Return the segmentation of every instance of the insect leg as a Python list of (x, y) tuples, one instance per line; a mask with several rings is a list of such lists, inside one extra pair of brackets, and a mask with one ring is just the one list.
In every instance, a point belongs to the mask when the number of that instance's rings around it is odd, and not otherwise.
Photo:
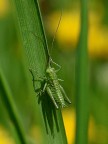
[(60, 65), (56, 63), (50, 58), (50, 62), (51, 62), (57, 66), (59, 68), (55, 71), (58, 72), (61, 68), (61, 66)]
[(33, 78), (33, 81), (41, 81), (47, 78), (45, 76), (41, 77), (37, 75), (39, 74), (36, 74), (38, 78), (39, 79), (35, 79), (34, 76), (33, 71), (34, 71), (36, 70), (32, 70), (30, 67), (29, 70)]
[(39, 89), (35, 89), (35, 91), (38, 97), (39, 96), (40, 96), (42, 92), (40, 88)]
[(64, 94), (64, 98), (67, 103), (71, 104), (71, 102), (69, 98), (67, 96), (62, 86), (60, 84), (60, 88), (63, 94)]
[(45, 92), (47, 85), (47, 83), (45, 83), (45, 84), (42, 91)]
[(38, 79), (34, 78), (33, 70), (31, 69), (29, 69), (29, 70), (31, 74), (33, 79), (32, 78), (34, 90), (37, 94), (37, 96), (40, 96), (42, 93), (43, 92), (40, 88), (38, 89), (35, 88), (35, 81), (40, 81), (44, 80), (40, 77), (36, 78)]
[(52, 101), (57, 109), (59, 108), (55, 100), (51, 91), (49, 87), (46, 88), (49, 95)]
[(60, 68), (62, 67), (51, 59), (51, 62)]

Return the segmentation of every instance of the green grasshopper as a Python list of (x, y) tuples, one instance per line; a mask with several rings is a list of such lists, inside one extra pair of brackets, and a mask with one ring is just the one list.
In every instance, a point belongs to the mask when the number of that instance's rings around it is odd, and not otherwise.
[(36, 79), (34, 79), (34, 77), (33, 70), (31, 69), (29, 69), (32, 75), (33, 79), (33, 86), (35, 81), (39, 81), (44, 82), (44, 84), (43, 88), (39, 89), (36, 89), (34, 86), (35, 92), (37, 92), (38, 95), (41, 96), (43, 95), (43, 93), (47, 92), (47, 93), (50, 97), (53, 103), (57, 109), (61, 108), (66, 107), (66, 101), (69, 104), (71, 104), (71, 102), (67, 96), (63, 88), (60, 84), (59, 81), (63, 81), (60, 79), (59, 80), (56, 73), (59, 71), (54, 69), (56, 68), (51, 67), (51, 62), (57, 65), (58, 67), (58, 64), (57, 64), (50, 59), (49, 62), (49, 64), (46, 70), (46, 73), (44, 77), (39, 77)]
[[(45, 92), (48, 94), (51, 99), (53, 103), (57, 109), (61, 108), (66, 107), (66, 101), (69, 104), (71, 104), (71, 102), (67, 96), (63, 88), (60, 84), (59, 81), (63, 81), (60, 79), (59, 80), (56, 73), (60, 70), (61, 67), (53, 61), (52, 60), (50, 55), (49, 54), (49, 58), (47, 67), (45, 72), (45, 76), (43, 77), (41, 77), (38, 75), (37, 79), (35, 79), (34, 74), (32, 69), (29, 69), (30, 73), (31, 72), (33, 79), (33, 83), (34, 89), (38, 96), (39, 94), (40, 98)], [(41, 88), (37, 89), (35, 87), (35, 81), (41, 81), (42, 85)], [(57, 70), (56, 71), (54, 67), (51, 67), (51, 64), (54, 64), (60, 68)], [(57, 31), (61, 20), (61, 16), (60, 18), (57, 29), (56, 30), (55, 35), (56, 33)], [(52, 48), (53, 46), (53, 44), (55, 37), (56, 36), (54, 35), (52, 43)], [(41, 40), (42, 42), (41, 38), (39, 38), (39, 37), (35, 35), (35, 36)], [(62, 12), (61, 15), (62, 17)]]

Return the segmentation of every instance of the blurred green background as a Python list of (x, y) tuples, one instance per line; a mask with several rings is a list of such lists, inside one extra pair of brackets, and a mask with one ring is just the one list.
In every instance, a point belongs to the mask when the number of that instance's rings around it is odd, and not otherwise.
[[(90, 106), (89, 129), (88, 134), (89, 144), (108, 144), (108, 0), (88, 0), (88, 15), (89, 19), (88, 26), (88, 41), (89, 63), (89, 84)], [(71, 106), (69, 108), (63, 109), (63, 117), (67, 136), (68, 140), (68, 144), (74, 144), (75, 140), (75, 129), (76, 119), (75, 106), (77, 102), (75, 95), (75, 63), (76, 49), (78, 45), (79, 36), (80, 28), (80, 4), (78, 0), (69, 1), (63, 0), (56, 1), (48, 0), (39, 0), (40, 4), (43, 20), (44, 25), (47, 36), (49, 48), (51, 47), (51, 43), (61, 14), (61, 9), (63, 9), (63, 13), (60, 25), (55, 39), (54, 46), (51, 52), (51, 57), (52, 55), (54, 61), (61, 65), (62, 68), (58, 75), (62, 79), (65, 81), (62, 84), (67, 94), (72, 102)], [(43, 138), (40, 118), (38, 117), (39, 113), (36, 108), (37, 102), (33, 89), (30, 75), (27, 75), (26, 65), (26, 61), (25, 57), (20, 40), (18, 37), (17, 28), (16, 24), (12, 16), (12, 11), (9, 0), (0, 0), (0, 66), (5, 74), (12, 93), (14, 96), (13, 98), (18, 109), (25, 127), (29, 136), (35, 140), (40, 144), (42, 143), (42, 138)], [(6, 111), (6, 108), (2, 102), (1, 96), (0, 98), (0, 144), (15, 144), (15, 139), (19, 140), (14, 132), (15, 131), (9, 119), (9, 117)]]

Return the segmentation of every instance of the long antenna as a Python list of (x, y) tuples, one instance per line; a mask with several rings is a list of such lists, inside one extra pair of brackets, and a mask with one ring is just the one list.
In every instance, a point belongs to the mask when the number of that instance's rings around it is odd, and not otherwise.
[(62, 16), (63, 10), (61, 10), (61, 14), (59, 19), (57, 27), (54, 35), (53, 38), (51, 46), (51, 52), (53, 47), (53, 46), (56, 34), (57, 34), (58, 28), (59, 28)]
[(34, 33), (35, 32), (30, 31), (34, 36), (35, 37), (41, 41), (44, 46), (44, 42), (41, 37), (40, 37)]

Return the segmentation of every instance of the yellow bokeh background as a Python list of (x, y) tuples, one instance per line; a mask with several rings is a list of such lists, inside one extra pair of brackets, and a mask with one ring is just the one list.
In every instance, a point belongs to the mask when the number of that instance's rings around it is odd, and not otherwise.
[[(102, 20), (104, 12), (103, 13), (102, 8), (100, 8), (102, 13), (97, 14), (99, 13), (98, 12), (92, 11), (89, 12), (89, 19), (88, 42), (88, 47), (89, 55), (92, 57), (96, 57), (107, 58), (108, 56), (108, 29), (107, 27), (102, 25)], [(75, 10), (63, 12), (63, 14), (60, 26), (56, 36), (56, 40), (63, 45), (68, 46), (66, 45), (71, 45), (70, 49), (66, 49), (66, 46), (64, 50), (70, 50), (76, 47), (77, 45), (80, 32), (80, 13), (79, 9), (77, 9)], [(76, 121), (75, 110), (73, 109), (71, 110), (64, 110), (63, 112), (63, 116), (66, 132), (68, 140), (68, 144), (70, 144), (74, 143), (75, 139), (75, 129)], [(48, 18), (47, 26), (49, 31), (53, 36), (54, 34), (54, 32), (57, 26), (57, 25), (61, 12), (59, 11), (52, 13)], [(94, 142), (97, 138), (99, 134), (101, 136), (99, 129), (101, 128), (97, 128), (97, 127), (94, 120), (92, 116), (90, 116), (89, 125), (89, 131), (88, 133), (89, 141)], [(14, 142), (10, 136), (5, 129), (1, 126), (0, 127), (0, 144), (14, 144)], [(5, 17), (9, 10), (9, 5), (7, 0), (0, 0), (0, 18)], [(34, 136), (34, 129), (39, 132), (39, 128), (34, 128), (32, 132)], [(105, 134), (107, 133), (105, 129), (106, 128), (102, 128)]]
[[(92, 57), (96, 57), (107, 58), (108, 54), (108, 41), (107, 43), (108, 37), (108, 27), (103, 25), (102, 22), (103, 15), (104, 13), (102, 8), (100, 8), (99, 12), (93, 11), (89, 11), (88, 16), (89, 17), (88, 24), (88, 51), (90, 56)], [(80, 8), (78, 9), (77, 9), (70, 11), (63, 12), (62, 18), (58, 31), (56, 35), (56, 39), (58, 42), (66, 47), (60, 47), (65, 49), (66, 50), (77, 48), (76, 47), (79, 39), (80, 29)], [(61, 12), (59, 11), (52, 13), (48, 18), (48, 20), (47, 24), (48, 30), (53, 36), (54, 34), (55, 29), (56, 31), (57, 26), (60, 16)], [(70, 47), (67, 46), (71, 45), (70, 46)]]
[(8, 0), (0, 0), (0, 18), (4, 17), (8, 14), (9, 10), (10, 9)]
[(14, 140), (12, 138), (6, 130), (6, 129), (1, 126), (0, 127), (0, 144), (15, 144)]

